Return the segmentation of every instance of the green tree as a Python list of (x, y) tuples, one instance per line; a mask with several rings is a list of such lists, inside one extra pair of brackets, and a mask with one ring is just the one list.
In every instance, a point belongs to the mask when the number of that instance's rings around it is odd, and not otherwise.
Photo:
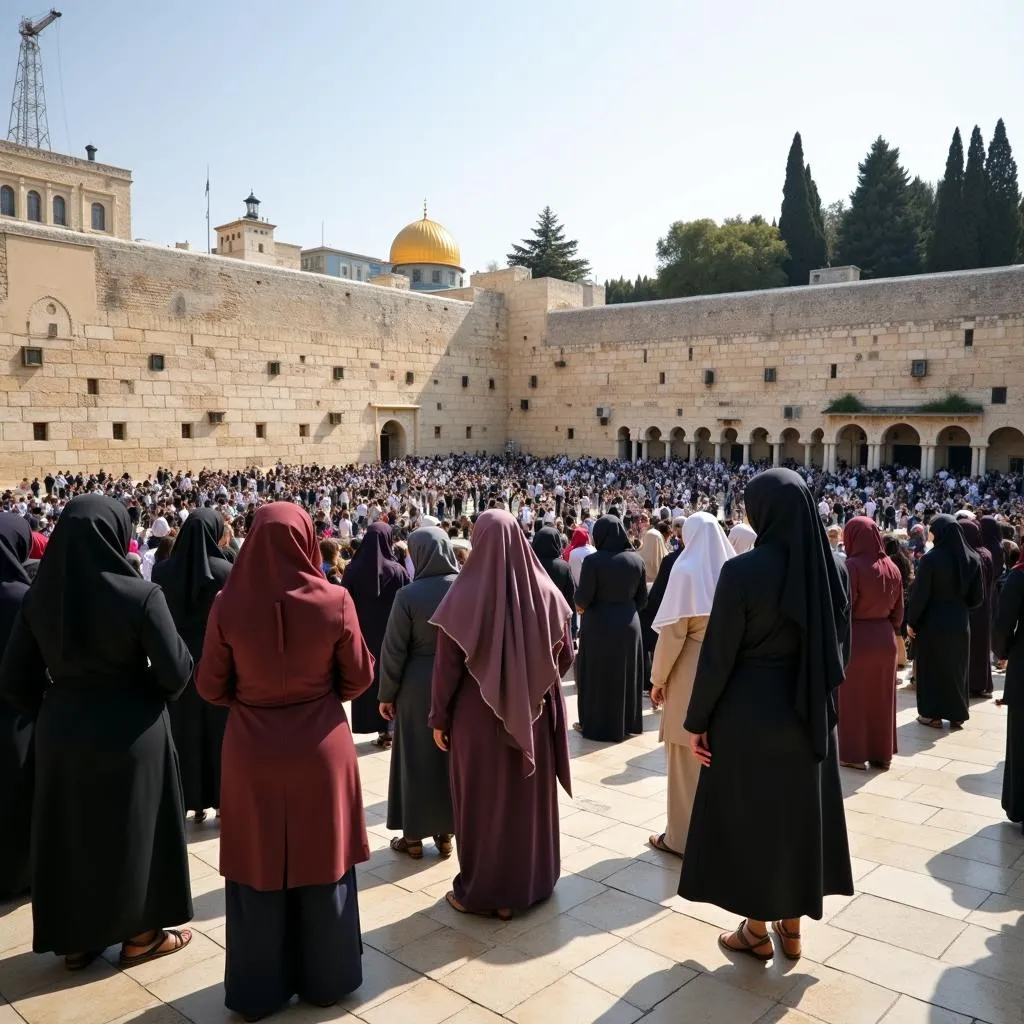
[(963, 183), (964, 249), (964, 268), (973, 269), (982, 266), (982, 239), (985, 233), (988, 184), (985, 162), (985, 149), (979, 126), (974, 126), (968, 150)]
[(817, 198), (817, 190), (810, 175), (809, 167), (805, 167), (800, 132), (794, 135), (788, 157), (779, 225), (779, 233), (788, 250), (785, 269), (790, 285), (805, 285), (809, 283), (810, 272), (825, 265), (827, 254), (824, 235), (815, 219), (815, 199), (820, 212), (820, 202)]
[(823, 209), (819, 193), (815, 182), (812, 175), (810, 164), (807, 164), (805, 168), (805, 176), (807, 184), (809, 198), (811, 205), (812, 215), (816, 228), (824, 238)]
[(788, 282), (783, 266), (788, 253), (778, 229), (768, 224), (759, 216), (746, 221), (741, 218), (728, 219), (720, 226), (710, 219), (672, 223), (666, 236), (657, 242), (657, 255), (659, 264), (658, 289), (661, 297), (667, 298), (742, 291), (783, 286)]
[(659, 297), (657, 290), (657, 281), (644, 275), (638, 275), (635, 282), (621, 277), (617, 279), (605, 281), (605, 300), (608, 305), (615, 304), (650, 301)]
[(842, 223), (846, 210), (846, 203), (841, 199), (830, 204), (822, 210), (822, 225), (830, 264), (834, 263), (838, 250), (838, 241)]
[(549, 206), (545, 206), (539, 216), (537, 225), (533, 230), (533, 237), (525, 239), (521, 245), (513, 244), (512, 251), (507, 258), (508, 266), (520, 266), (530, 268), (533, 278), (550, 277), (573, 282), (583, 280), (590, 272), (589, 261), (577, 257), (578, 241), (566, 239), (563, 227)]
[(927, 268), (935, 272), (959, 270), (965, 266), (963, 195), (964, 156), (961, 136), (958, 126), (954, 132), (948, 152), (944, 175), (937, 187), (934, 226), (928, 252)]
[(1015, 261), (1021, 232), (1020, 194), (1017, 175), (1017, 168), (1007, 136), (1003, 120), (999, 119), (989, 146), (987, 161), (988, 187), (985, 227), (982, 243), (982, 266), (1007, 266)]
[(916, 250), (919, 262), (922, 267), (927, 266), (935, 219), (936, 194), (933, 186), (918, 176), (913, 179), (908, 186), (908, 206), (910, 211), (916, 237)]
[(916, 251), (916, 239), (908, 202), (908, 175), (899, 162), (899, 150), (878, 136), (865, 158), (859, 165), (858, 183), (843, 221), (839, 244), (838, 262), (859, 266), (865, 278), (904, 276), (918, 272), (920, 267)]

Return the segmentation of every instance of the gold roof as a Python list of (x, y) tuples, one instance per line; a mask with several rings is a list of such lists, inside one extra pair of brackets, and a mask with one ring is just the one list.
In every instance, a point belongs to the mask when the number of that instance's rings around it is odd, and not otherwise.
[(446, 266), (462, 270), (460, 250), (454, 238), (444, 226), (427, 218), (425, 204), (423, 218), (408, 225), (401, 230), (393, 241), (390, 252), (390, 262), (396, 266), (415, 264), (430, 264)]

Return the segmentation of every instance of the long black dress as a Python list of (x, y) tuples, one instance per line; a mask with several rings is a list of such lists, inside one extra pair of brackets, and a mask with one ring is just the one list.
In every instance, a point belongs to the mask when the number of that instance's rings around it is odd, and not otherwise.
[(962, 723), (969, 718), (968, 680), (970, 639), (970, 611), (980, 605), (985, 597), (980, 558), (969, 549), (953, 516), (940, 515), (929, 524), (935, 539), (934, 547), (919, 561), (910, 603), (906, 613), (907, 624), (915, 633), (914, 646), (917, 675), (917, 704), (919, 716), (930, 720)]
[(126, 558), (131, 528), (128, 512), (117, 501), (97, 494), (74, 498), (61, 515), (35, 582), (22, 605), (0, 667), (0, 693), (26, 714), (36, 715), (35, 794), (32, 821), (32, 897), (35, 951), (73, 954), (99, 950), (154, 929), (187, 921), (193, 915), (184, 829), (184, 810), (166, 703), (179, 695), (192, 673), (192, 659), (177, 633), (160, 588), (139, 578)]
[(562, 556), (563, 546), (562, 539), (554, 527), (544, 527), (534, 535), (531, 546), (546, 573), (562, 594), (571, 608), (575, 607), (575, 588), (568, 562)]
[[(28, 890), (30, 877), (29, 847), (33, 784), (33, 742), (34, 720), (0, 698), (0, 900), (7, 900)], [(29, 577), (24, 566), (30, 550), (31, 530), (26, 520), (14, 513), (0, 513), (0, 653), (5, 648), (29, 585)]]
[(1024, 822), (1024, 569), (1015, 569), (1008, 573), (1005, 579), (993, 627), (993, 650), (998, 658), (1007, 660), (1003, 699), (1008, 711), (1006, 752), (1002, 794), (1002, 807), (1012, 822)]
[[(772, 470), (755, 477), (744, 493), (746, 511), (759, 535), (756, 547), (723, 565), (702, 647), (685, 725), (687, 732), (707, 734), (712, 763), (700, 772), (678, 893), (692, 901), (707, 902), (752, 919), (766, 921), (809, 915), (820, 920), (825, 894), (854, 894), (836, 742), (835, 689), (841, 680), (849, 650), (849, 605), (846, 569), (831, 554), (813, 499), (800, 477), (788, 470)], [(764, 479), (777, 493), (765, 495)]]
[[(214, 599), (226, 582), (232, 565), (219, 545), (225, 526), (223, 517), (214, 509), (193, 510), (184, 524), (169, 558), (153, 567), (152, 580), (163, 589), (175, 625), (197, 667), (201, 657), (207, 622)], [(221, 750), (229, 710), (203, 701), (191, 680), (179, 698), (168, 706), (173, 736), (178, 753), (185, 809), (198, 812), (220, 806)]]
[(580, 647), (576, 665), (579, 717), (583, 735), (591, 740), (621, 742), (629, 735), (642, 733), (642, 694), (644, 678), (644, 652), (638, 610), (645, 606), (647, 599), (646, 569), (643, 560), (631, 549), (623, 524), (616, 516), (605, 515), (594, 526), (594, 540), (597, 550), (583, 561), (575, 602), (583, 611), (580, 632)]

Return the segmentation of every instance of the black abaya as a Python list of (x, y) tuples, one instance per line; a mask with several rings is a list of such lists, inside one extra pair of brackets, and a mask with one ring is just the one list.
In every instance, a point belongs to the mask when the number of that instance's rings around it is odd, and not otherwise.
[(1006, 752), (1002, 793), (1002, 806), (1011, 822), (1024, 822), (1024, 569), (1015, 569), (1006, 576), (993, 626), (993, 650), (997, 657), (1007, 661), (1003, 700), (1008, 712)]

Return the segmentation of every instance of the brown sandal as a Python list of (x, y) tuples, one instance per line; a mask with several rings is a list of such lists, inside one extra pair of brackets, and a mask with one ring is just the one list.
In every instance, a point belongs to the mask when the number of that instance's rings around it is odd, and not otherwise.
[(772, 929), (780, 939), (784, 956), (791, 961), (799, 960), (802, 956), (801, 933), (794, 933), (785, 928), (782, 920), (772, 922)]
[(920, 715), (916, 718), (918, 723), (934, 729), (943, 729), (942, 720), (941, 719), (930, 719)]
[(681, 858), (682, 854), (668, 847), (665, 841), (666, 832), (659, 835), (651, 835), (648, 841), (651, 846), (658, 850)]
[(846, 768), (861, 771), (867, 771), (866, 764), (862, 762), (858, 763), (854, 762), (840, 761), (840, 766)]
[[(757, 935), (750, 930), (748, 920), (744, 919), (736, 930), (731, 933), (722, 933), (718, 939), (720, 947), (727, 952), (747, 954), (762, 962), (766, 962), (772, 960), (774, 956), (774, 948), (771, 938), (767, 933), (762, 937)], [(771, 951), (766, 954), (756, 951), (767, 945)], [(734, 947), (727, 940), (733, 940), (742, 944)]]
[(440, 855), (443, 859), (447, 859), (452, 855), (453, 849), (453, 837), (450, 833), (434, 836), (434, 841)]
[[(147, 945), (124, 942), (120, 957), (120, 964), (122, 968), (130, 968), (178, 952), (190, 943), (193, 937), (191, 929), (156, 929), (152, 943)], [(130, 956), (126, 955), (125, 949), (135, 945), (145, 950), (140, 954)], [(170, 948), (166, 949), (161, 948), (168, 937), (174, 940)]]
[(390, 842), (390, 847), (393, 851), (408, 854), (412, 860), (420, 860), (423, 856), (423, 845), (421, 840), (408, 841), (404, 836), (401, 837), (394, 837)]
[(504, 909), (485, 911), (470, 911), (459, 902), (456, 898), (453, 891), (448, 891), (444, 897), (449, 906), (458, 913), (484, 917), (488, 918), (495, 917), (504, 922), (511, 920), (514, 912), (510, 909)]

